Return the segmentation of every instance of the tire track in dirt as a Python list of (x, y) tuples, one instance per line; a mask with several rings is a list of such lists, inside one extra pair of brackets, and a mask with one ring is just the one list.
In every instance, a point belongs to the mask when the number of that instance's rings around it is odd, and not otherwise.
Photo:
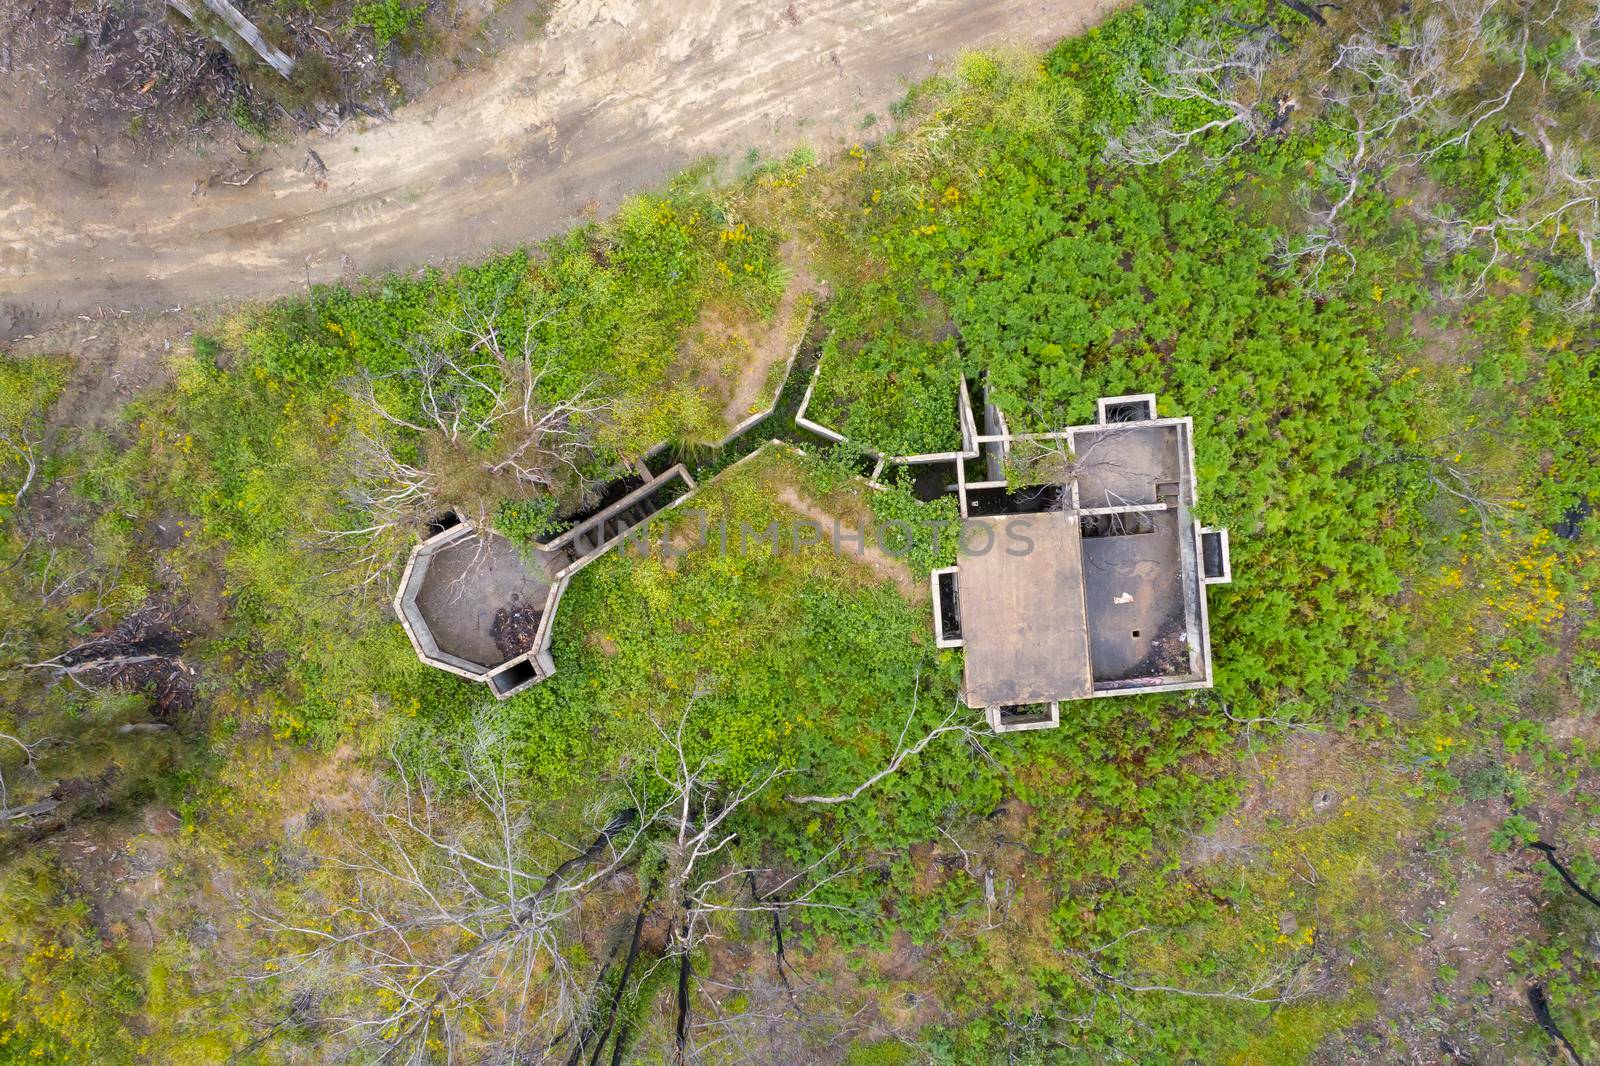
[[(631, 0), (571, 0), (556, 13), (544, 37), (518, 44), (481, 69), (439, 86), (386, 122), (309, 135), (267, 150), (250, 169), (271, 168), (246, 188), (202, 187), (207, 176), (240, 164), (232, 144), (156, 162), (130, 149), (47, 135), (51, 116), (29, 111), (27, 89), (14, 78), (0, 88), (0, 341), (64, 314), (170, 308), (282, 293), (353, 270), (371, 273), (463, 259), (550, 235), (708, 155), (732, 158), (753, 147), (769, 155), (805, 142), (825, 152), (855, 140), (865, 114), (884, 111), (914, 81), (966, 48), (1003, 44), (1042, 45), (1083, 29), (1116, 5), (1113, 0), (694, 0), (675, 6)], [(311, 147), (329, 168), (322, 185), (300, 167)]]

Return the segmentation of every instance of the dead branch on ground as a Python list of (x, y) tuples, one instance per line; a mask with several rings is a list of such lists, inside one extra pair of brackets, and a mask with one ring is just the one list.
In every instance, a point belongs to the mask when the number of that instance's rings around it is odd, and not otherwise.
[(848, 792), (831, 795), (787, 795), (788, 802), (836, 805), (851, 802), (873, 787), (899, 770), (906, 760), (920, 754), (935, 740), (944, 735), (954, 733), (962, 735), (971, 743), (981, 745), (979, 730), (970, 722), (965, 720), (963, 709), (958, 705), (951, 710), (938, 725), (932, 728), (914, 743), (907, 745), (907, 738), (916, 719), (920, 689), (920, 667), (914, 687), (912, 705), (897, 740), (894, 754), (884, 768), (871, 775)]
[(1316, 994), (1318, 982), (1308, 977), (1306, 960), (1293, 960), (1222, 989), (1198, 989), (1153, 982), (1130, 981), (1110, 972), (1096, 962), (1091, 962), (1090, 971), (1095, 979), (1133, 993), (1163, 993), (1188, 998), (1251, 1003), (1261, 1005), (1294, 1003)]
[(0, 431), (0, 448), (22, 460), (23, 467), (21, 484), (12, 492), (8, 493), (8, 504), (14, 509), (19, 507), (36, 478), (38, 470), (35, 448), (40, 444), (39, 440), (31, 438), (25, 434)]
[[(59, 745), (63, 742), (54, 737), (48, 736), (29, 741), (25, 741), (9, 733), (0, 733), (0, 741), (13, 746), (22, 752), (24, 768), (30, 772), (36, 771), (38, 754), (46, 748)], [(10, 803), (10, 796), (7, 782), (2, 768), (0, 768), (0, 810), (9, 809)]]

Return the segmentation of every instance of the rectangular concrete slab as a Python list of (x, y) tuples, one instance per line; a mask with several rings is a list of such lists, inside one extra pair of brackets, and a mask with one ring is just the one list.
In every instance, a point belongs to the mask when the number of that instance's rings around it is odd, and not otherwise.
[(1091, 624), (1090, 647), (1093, 679), (1099, 683), (1190, 674), (1190, 651), (1186, 637), (1184, 574), (1179, 546), (1180, 528), (1175, 510), (1150, 513), (1151, 531), (1134, 535), (1092, 537), (1081, 540), (1085, 607)]
[[(1090, 657), (1084, 605), (1078, 517), (1067, 513), (998, 516), (970, 521), (988, 526), (993, 534), (988, 552), (963, 556), (959, 561), (959, 601), (965, 649), (966, 703), (975, 708), (1087, 698), (1092, 692)], [(973, 531), (965, 539), (969, 548), (981, 547), (983, 536)]]

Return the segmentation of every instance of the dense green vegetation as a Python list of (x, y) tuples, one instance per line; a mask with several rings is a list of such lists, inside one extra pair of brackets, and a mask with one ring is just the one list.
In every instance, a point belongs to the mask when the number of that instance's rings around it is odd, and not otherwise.
[[(707, 407), (693, 377), (704, 370), (679, 348), (684, 331), (707, 304), (736, 303), (770, 313), (782, 283), (772, 231), (756, 230), (687, 184), (678, 196), (633, 199), (605, 226), (576, 230), (549, 243), (536, 261), (518, 252), (445, 278), (435, 273), (413, 278), (391, 277), (371, 291), (317, 290), (306, 300), (277, 305), (249, 324), (242, 342), (266, 376), (309, 390), (326, 389), (359, 370), (384, 377), (408, 367), (418, 346), (450, 354), (471, 350), (473, 338), (460, 335), (476, 314), (486, 315), (510, 347), (527, 348), (552, 368), (538, 388), (545, 396), (565, 396), (594, 381), (616, 396), (619, 407), (605, 444), (633, 455), (664, 439), (690, 439), (724, 430)], [(400, 417), (415, 417), (420, 396), (413, 387), (394, 399)], [(394, 387), (404, 389), (409, 379), (398, 378)]]
[[(1278, 5), (1222, 23), (1199, 5), (1149, 4), (1040, 56), (976, 55), (909, 94), (892, 135), (822, 167), (800, 156), (708, 192), (692, 177), (543, 247), (465, 269), (321, 290), (219, 323), (103, 436), (46, 424), (66, 364), (42, 359), (2, 363), (0, 735), (10, 805), (63, 794), (74, 844), (9, 837), (0, 943), (0, 1061), (277, 1061), (357, 1054), (420, 1034), (420, 1055), (467, 1058), (588, 1025), (641, 1062), (672, 1056), (679, 966), (692, 967), (691, 1012), (760, 1049), (735, 1052), (696, 1029), (708, 1061), (781, 1056), (863, 1062), (1383, 1062), (1457, 1048), (1481, 1061), (1543, 1061), (1560, 1033), (1584, 1059), (1600, 1054), (1600, 913), (1559, 875), (1600, 891), (1595, 715), (1600, 712), (1600, 542), (1588, 506), (1600, 498), (1600, 354), (1582, 214), (1549, 215), (1552, 191), (1592, 184), (1596, 71), (1574, 45), (1590, 28), (1540, 14), (1493, 13), (1453, 88), (1457, 124), (1396, 119), (1372, 146), (1357, 141), (1390, 103), (1316, 94), (1332, 45), (1370, 25), (1406, 47), (1433, 11), (1330, 11), (1325, 29)], [(593, 390), (607, 405), (583, 414), (585, 470), (598, 478), (661, 439), (693, 446), (725, 431), (707, 383), (727, 371), (686, 339), (708, 310), (770, 317), (786, 279), (776, 248), (798, 235), (835, 291), (824, 311), (813, 417), (891, 455), (954, 447), (956, 375), (984, 382), (1015, 426), (1087, 422), (1095, 396), (1148, 391), (1195, 422), (1202, 518), (1232, 528), (1234, 583), (1211, 597), (1216, 690), (1073, 704), (1057, 730), (995, 738), (959, 728), (959, 655), (934, 649), (923, 588), (934, 554), (851, 562), (823, 546), (607, 556), (570, 587), (555, 633), (556, 676), (512, 700), (486, 706), (482, 688), (420, 665), (383, 607), (394, 572), (340, 546), (374, 518), (363, 441), (438, 474), (439, 441), (411, 424), (427, 412), (427, 366), (482, 357), (486, 332), (545, 373), (531, 391), (547, 407)], [(574, 856), (619, 809), (690, 812), (643, 823), (620, 870), (578, 896), (555, 950), (532, 953), (531, 999), (485, 977), (481, 1009), (428, 1008), (415, 1031), (347, 944), (296, 967), (322, 933), (357, 929), (365, 906), (404, 910), (406, 884), (361, 880), (396, 824), (360, 812), (399, 780), (466, 845), (546, 873)], [(874, 493), (849, 473), (850, 457), (769, 450), (707, 484), (694, 502), (737, 535), (816, 510), (854, 524), (949, 513), (898, 484)], [(183, 699), (160, 677), (74, 679), (39, 663), (108, 632), (132, 648), (176, 641), (199, 680)], [(1223, 103), (1162, 98), (1200, 47), (1250, 48), (1264, 19), (1285, 41), (1241, 92), (1256, 134)], [(204, 919), (144, 900), (147, 939), (96, 898), (122, 900), (81, 842), (151, 854)], [(546, 488), (494, 516), (519, 540), (546, 530), (568, 487)], [(432, 959), (495, 938), (477, 924), (420, 931), (404, 949)], [(417, 867), (464, 898), (493, 899), (496, 878), (464, 875), (445, 849)], [(527, 833), (499, 844), (484, 781), (509, 790)], [(452, 463), (496, 453), (502, 436), (483, 430), (452, 444)], [(717, 848), (693, 874), (692, 830), (721, 817)], [(1141, 156), (1126, 149), (1215, 122), (1179, 150)], [(568, 985), (593, 996), (564, 1029), (549, 1021)], [(656, 540), (687, 546), (695, 523), (680, 511)], [(380, 563), (414, 539), (415, 523), (386, 531)], [(1506, 91), (1506, 116), (1452, 139)], [(1512, 79), (1525, 61), (1547, 89), (1534, 100)], [(1572, 151), (1541, 148), (1538, 107)], [(518, 382), (515, 358), (485, 371), (491, 386)], [(619, 977), (637, 912), (640, 966)], [(372, 1020), (364, 1043), (335, 1018)], [(176, 826), (135, 824), (170, 808)]]
[[(952, 140), (941, 153), (962, 169), (935, 168), (926, 182), (946, 191), (884, 221), (879, 244), (910, 284), (938, 293), (952, 309), (971, 359), (982, 363), (995, 400), (1017, 425), (1043, 429), (1092, 421), (1094, 398), (1135, 390), (1157, 391), (1170, 411), (1194, 416), (1205, 519), (1240, 529), (1240, 581), (1217, 608), (1220, 639), (1236, 650), (1222, 666), (1218, 686), (1227, 699), (1273, 689), (1323, 696), (1393, 636), (1384, 619), (1416, 534), (1416, 470), (1398, 461), (1411, 437), (1406, 409), (1412, 383), (1384, 340), (1384, 308), (1369, 297), (1312, 304), (1272, 263), (1274, 233), (1229, 196), (1238, 176), (1181, 165), (1108, 177), (1099, 167), (1096, 122), (1081, 118), (1053, 139), (1042, 130), (1020, 139), (1005, 125)], [(936, 113), (982, 113), (990, 99), (1060, 92), (1043, 75), (978, 58)], [(889, 182), (898, 163), (892, 153), (861, 184)], [(888, 396), (920, 411), (925, 402), (918, 389)], [(1268, 177), (1293, 159), (1270, 158)]]

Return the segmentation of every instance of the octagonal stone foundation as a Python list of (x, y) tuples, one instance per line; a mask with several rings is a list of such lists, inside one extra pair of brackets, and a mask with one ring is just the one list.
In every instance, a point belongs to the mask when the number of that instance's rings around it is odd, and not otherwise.
[(450, 514), (413, 552), (402, 575), (393, 605), (418, 657), (427, 664), (488, 685), (497, 698), (504, 699), (552, 675), (555, 668), (550, 651), (554, 622), (562, 595), (575, 574), (620, 544), (630, 530), (649, 521), (653, 514), (679, 505), (696, 484), (682, 463), (654, 475), (640, 463), (641, 484), (581, 519), (573, 527), (524, 553), (497, 532), (477, 529)]
[(548, 676), (554, 669), (547, 652), (541, 654), (537, 637), (554, 608), (563, 582), (557, 575), (557, 559), (540, 551), (527, 558), (505, 537), (458, 522), (418, 545), (407, 565), (395, 603), (398, 615), (421, 660), (429, 664), (487, 684), (502, 699)]

